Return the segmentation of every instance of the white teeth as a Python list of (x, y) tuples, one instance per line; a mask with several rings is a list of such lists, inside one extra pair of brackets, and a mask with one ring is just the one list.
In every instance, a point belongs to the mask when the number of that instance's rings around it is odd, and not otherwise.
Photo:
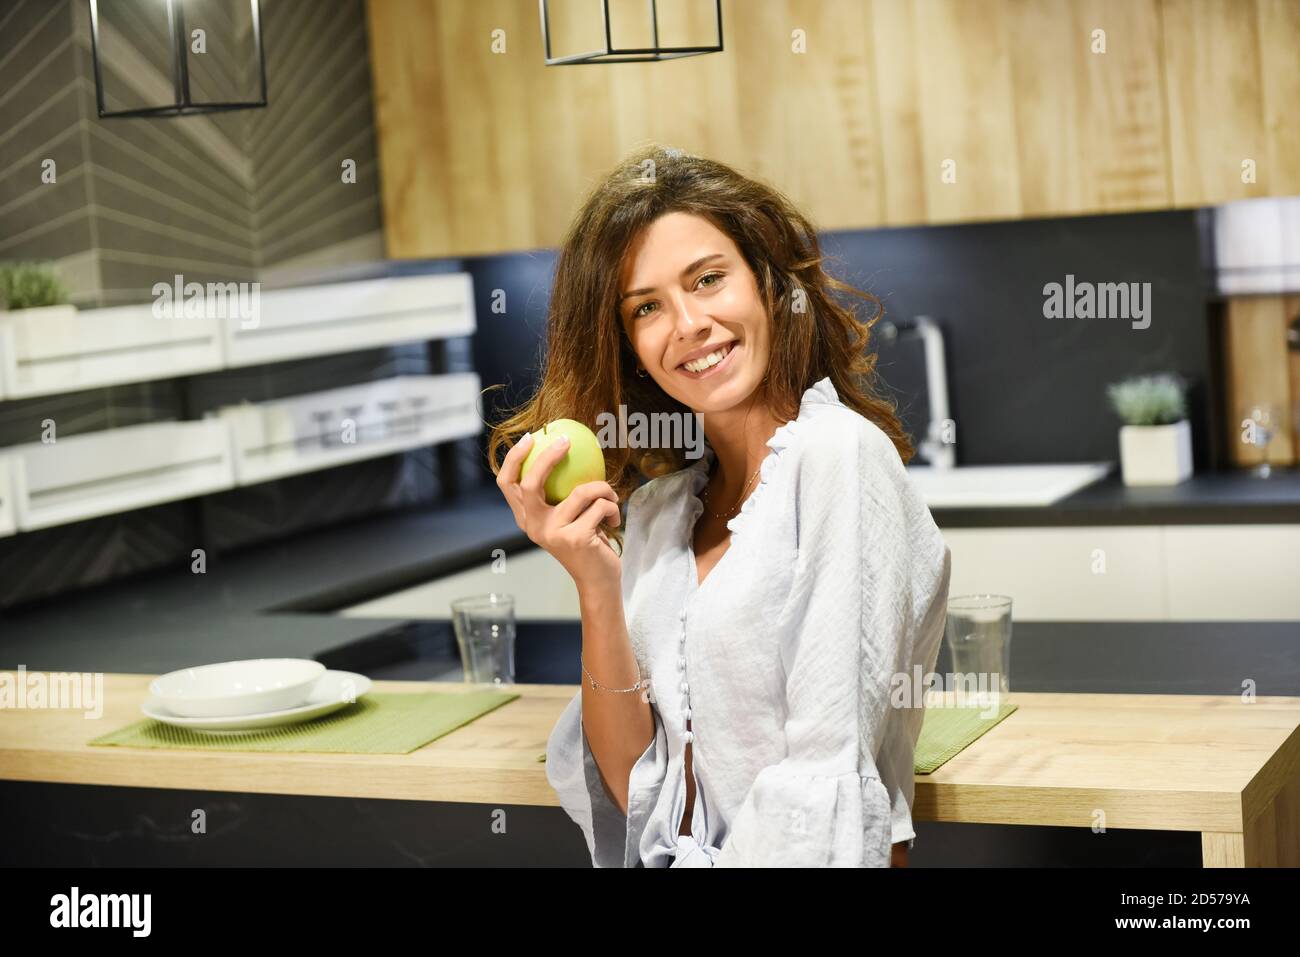
[(721, 361), (729, 352), (732, 347), (732, 343), (700, 359), (689, 362), (684, 364), (684, 368), (692, 372), (699, 372), (711, 367)]

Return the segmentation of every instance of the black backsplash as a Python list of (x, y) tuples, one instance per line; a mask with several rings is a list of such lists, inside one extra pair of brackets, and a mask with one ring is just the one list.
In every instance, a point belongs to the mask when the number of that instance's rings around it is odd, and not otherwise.
[[(1205, 469), (1211, 460), (1206, 398), (1211, 376), (1210, 333), (1195, 211), (1164, 212), (837, 233), (824, 238), (824, 250), (838, 261), (835, 275), (881, 297), (887, 318), (910, 319), (923, 314), (937, 320), (944, 334), (952, 419), (956, 422), (958, 464), (983, 464), (1118, 460), (1118, 420), (1107, 403), (1106, 384), (1133, 374), (1171, 370), (1189, 379), (1195, 465)], [(1150, 327), (1136, 330), (1126, 318), (1044, 318), (1044, 285), (1065, 282), (1068, 274), (1078, 283), (1151, 283)], [(880, 366), (886, 381), (904, 391), (901, 402), (915, 401), (909, 425), (923, 429), (925, 405), (919, 345), (899, 338), (897, 348), (881, 347)]]

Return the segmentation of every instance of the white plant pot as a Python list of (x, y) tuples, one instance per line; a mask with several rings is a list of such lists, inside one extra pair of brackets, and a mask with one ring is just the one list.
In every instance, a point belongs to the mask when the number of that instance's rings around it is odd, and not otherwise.
[(1177, 485), (1192, 475), (1192, 455), (1190, 426), (1188, 420), (1184, 419), (1176, 423), (1158, 426), (1123, 426), (1120, 430), (1120, 453), (1123, 481), (1125, 485), (1140, 486)]

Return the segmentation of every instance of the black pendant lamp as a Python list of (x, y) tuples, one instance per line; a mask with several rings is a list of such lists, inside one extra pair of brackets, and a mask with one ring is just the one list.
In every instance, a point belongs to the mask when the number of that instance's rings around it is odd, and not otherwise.
[(652, 45), (648, 47), (616, 48), (612, 45), (609, 0), (601, 0), (603, 23), (604, 49), (558, 57), (552, 55), (549, 20), (549, 0), (539, 0), (545, 60), (547, 66), (594, 63), (631, 62), (646, 62), (719, 52), (723, 51), (723, 41), (721, 0), (714, 0), (717, 41), (715, 45), (663, 47), (659, 43), (659, 26), (656, 0), (648, 0)]
[(185, 14), (185, 0), (165, 0), (173, 98), (169, 103), (112, 111), (106, 108), (103, 76), (99, 0), (88, 0), (90, 13), (93, 63), (98, 112), (100, 118), (143, 117), (172, 117), (267, 107), (267, 87), (265, 58), (260, 21), (260, 0), (248, 0), (252, 39), (256, 52), (260, 98), (247, 101), (197, 102), (192, 98), (188, 56), (188, 35)]

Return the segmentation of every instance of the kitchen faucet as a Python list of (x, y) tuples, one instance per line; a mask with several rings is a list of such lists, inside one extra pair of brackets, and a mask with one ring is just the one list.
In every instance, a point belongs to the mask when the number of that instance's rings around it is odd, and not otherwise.
[(894, 322), (886, 320), (881, 325), (881, 332), (887, 341), (892, 341), (902, 333), (916, 332), (923, 342), (928, 410), (928, 423), (925, 436), (918, 442), (918, 450), (932, 467), (938, 469), (952, 469), (955, 465), (955, 443), (944, 442), (943, 432), (950, 416), (943, 336), (938, 324), (928, 316), (918, 316), (913, 319)]

